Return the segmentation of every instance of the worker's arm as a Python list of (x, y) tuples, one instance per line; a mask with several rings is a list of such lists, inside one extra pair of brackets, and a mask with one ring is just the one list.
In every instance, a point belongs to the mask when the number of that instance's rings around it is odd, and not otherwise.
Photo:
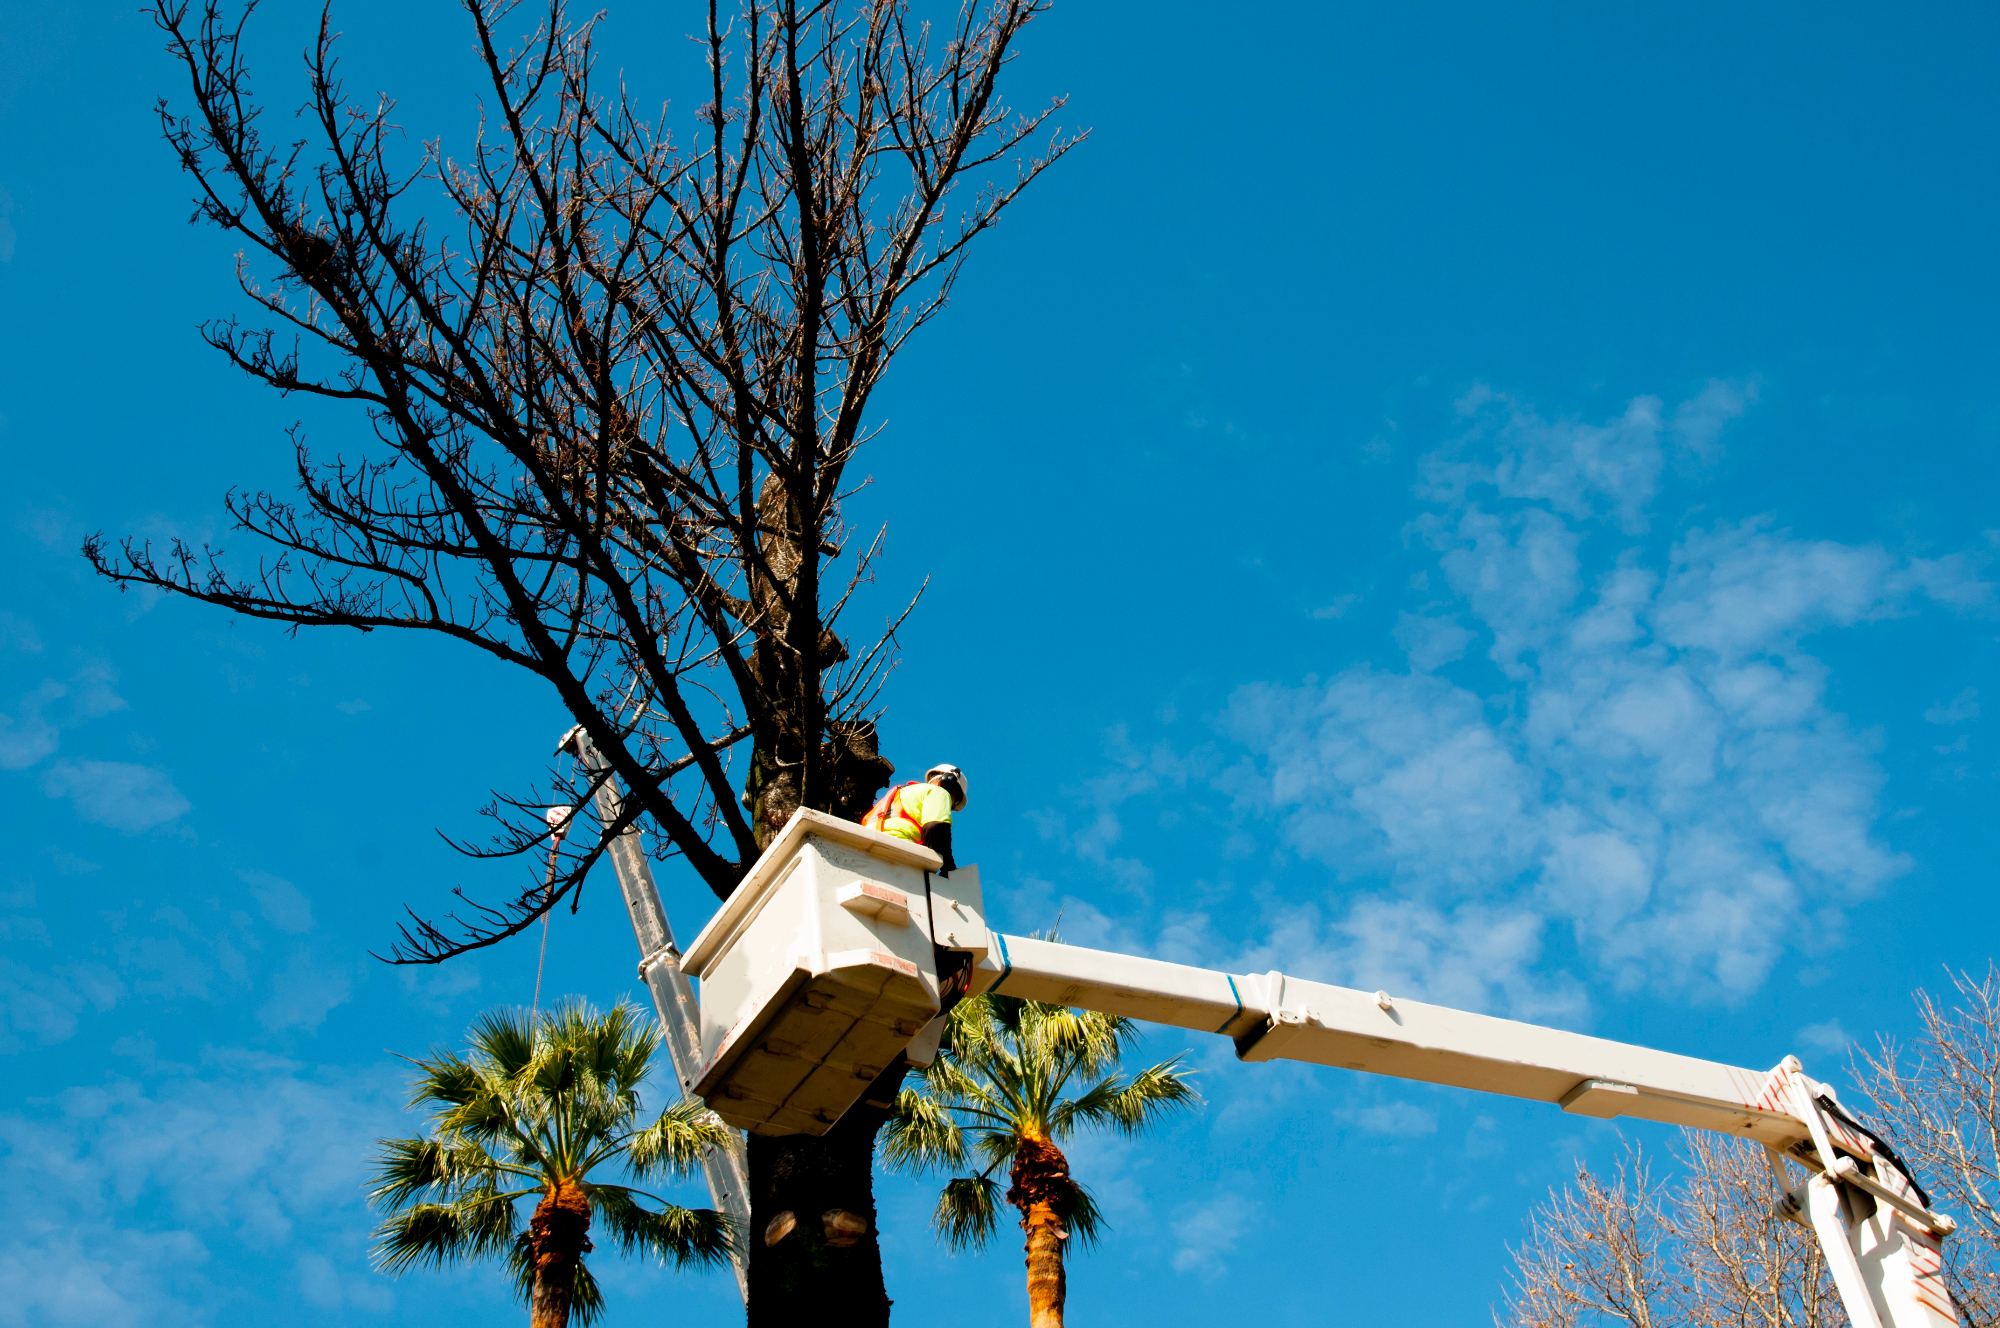
[(939, 854), (943, 861), (943, 866), (939, 876), (947, 876), (956, 868), (952, 848), (952, 824), (948, 819), (931, 823), (923, 828), (923, 844)]

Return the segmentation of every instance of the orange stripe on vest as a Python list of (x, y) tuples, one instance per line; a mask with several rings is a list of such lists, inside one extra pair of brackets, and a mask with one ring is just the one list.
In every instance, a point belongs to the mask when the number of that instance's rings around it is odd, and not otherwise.
[(908, 788), (922, 786), (924, 781), (911, 781), (889, 790), (884, 796), (866, 815), (862, 821), (864, 827), (888, 833), (894, 833), (891, 824), (892, 820), (906, 823), (915, 832), (914, 838), (921, 843), (923, 827), (905, 807), (899, 795)]

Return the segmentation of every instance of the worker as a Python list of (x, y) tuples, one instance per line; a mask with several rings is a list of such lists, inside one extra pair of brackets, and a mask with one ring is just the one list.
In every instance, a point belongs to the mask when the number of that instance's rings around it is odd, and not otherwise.
[(889, 789), (861, 821), (864, 826), (930, 847), (943, 859), (939, 875), (947, 877), (956, 866), (952, 848), (952, 813), (964, 809), (967, 799), (965, 775), (956, 765), (940, 764), (929, 769), (923, 782), (914, 781)]

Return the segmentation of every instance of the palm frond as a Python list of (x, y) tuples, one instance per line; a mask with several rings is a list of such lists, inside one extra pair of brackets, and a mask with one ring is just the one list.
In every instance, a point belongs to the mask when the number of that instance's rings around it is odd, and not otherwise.
[(890, 1168), (920, 1173), (941, 1167), (958, 1167), (964, 1165), (967, 1155), (964, 1133), (950, 1108), (931, 1095), (906, 1086), (898, 1094), (895, 1113), (885, 1125), (881, 1135), (882, 1157)]
[(1072, 1238), (1085, 1247), (1095, 1246), (1108, 1224), (1089, 1189), (1073, 1180), (1070, 1211), (1066, 1219), (1066, 1224)]
[(1012, 1082), (1016, 1077), (1010, 1062), (992, 1060), (975, 1062), (957, 1054), (939, 1056), (920, 1076), (929, 1096), (955, 1110), (975, 1107), (1004, 1115), (1003, 1105), (995, 1099), (994, 1086)]
[(975, 1147), (985, 1164), (983, 1169), (987, 1174), (996, 1171), (1002, 1166), (1011, 1164), (1018, 1150), (1021, 1134), (1015, 1129), (988, 1129), (974, 1131)]
[(732, 1141), (730, 1131), (699, 1098), (689, 1098), (668, 1109), (651, 1125), (626, 1137), (623, 1142), (627, 1165), (635, 1175), (644, 1178), (666, 1175), (685, 1175), (699, 1167), (703, 1150), (712, 1147), (728, 1148)]
[(380, 1270), (397, 1275), (414, 1266), (445, 1267), (451, 1263), (494, 1253), (513, 1237), (515, 1218), (512, 1198), (498, 1195), (452, 1204), (415, 1204), (393, 1214), (377, 1229), (373, 1261)]
[(475, 1056), (486, 1064), (502, 1079), (513, 1079), (534, 1060), (537, 1040), (535, 1022), (527, 1013), (514, 1007), (486, 1011), (476, 1019), (470, 1037)]
[[(640, 1177), (683, 1173), (698, 1163), (703, 1147), (728, 1144), (729, 1130), (698, 1101), (681, 1102), (641, 1129), (633, 1129), (660, 1032), (649, 1015), (626, 1003), (602, 1015), (581, 1001), (567, 1001), (536, 1017), (518, 1009), (490, 1011), (473, 1024), (466, 1053), (435, 1052), (419, 1065), (411, 1104), (429, 1109), (429, 1136), (381, 1140), (368, 1197), (387, 1216), (378, 1232), (375, 1261), (388, 1272), (490, 1256), (508, 1262), (524, 1298), (533, 1295), (534, 1265), (516, 1201), (582, 1183), (613, 1238), (628, 1252), (652, 1254), (678, 1266), (725, 1261), (736, 1238), (723, 1214), (672, 1206), (625, 1186), (598, 1186), (585, 1179), (595, 1167), (622, 1162)], [(579, 1268), (573, 1290), (572, 1319), (580, 1328), (602, 1312), (602, 1293), (587, 1268)]]
[(1051, 1113), (1050, 1130), (1056, 1137), (1066, 1137), (1080, 1124), (1103, 1125), (1129, 1135), (1137, 1133), (1170, 1110), (1197, 1105), (1202, 1099), (1190, 1081), (1191, 1073), (1178, 1069), (1183, 1057), (1176, 1057), (1143, 1070), (1128, 1082), (1116, 1076), (1107, 1077), (1082, 1094), (1061, 1104)]
[(995, 1231), (1002, 1190), (998, 1181), (983, 1175), (972, 1177), (957, 1177), (948, 1181), (941, 1192), (933, 1217), (933, 1227), (953, 1251), (974, 1250), (982, 1247)]
[(477, 1095), (484, 1085), (484, 1077), (476, 1065), (447, 1051), (438, 1050), (426, 1059), (417, 1062), (421, 1072), (412, 1085), (412, 1095), (408, 1104), (412, 1108), (432, 1103), (459, 1105)]
[(367, 1195), (376, 1208), (399, 1209), (426, 1192), (443, 1201), (469, 1195), (476, 1191), (492, 1191), (505, 1177), (534, 1178), (535, 1172), (497, 1160), (474, 1141), (463, 1138), (405, 1138), (378, 1141), (378, 1164)]
[(1135, 1024), (1123, 1017), (1034, 1002), (1023, 1002), (1019, 1035), (1027, 1055), (1040, 1059), (1045, 1058), (1061, 1068), (1057, 1078), (1067, 1078), (1070, 1073), (1093, 1074), (1115, 1064), (1138, 1036)]
[[(982, 1164), (978, 1175), (951, 1178), (940, 1194), (932, 1220), (938, 1236), (955, 1250), (976, 1248), (992, 1237), (1004, 1192), (996, 1173), (1014, 1162), (1025, 1139), (1063, 1138), (1086, 1125), (1136, 1134), (1170, 1110), (1201, 1102), (1179, 1056), (1125, 1078), (1115, 1073), (1118, 1060), (1138, 1041), (1138, 1027), (1131, 1019), (1008, 996), (981, 995), (961, 1001), (950, 1016), (950, 1040), (936, 1061), (905, 1085), (883, 1137), (883, 1157), (893, 1167), (919, 1171), (947, 1165), (957, 1168), (969, 1154)], [(1096, 1242), (1108, 1224), (1090, 1192), (1072, 1179), (1064, 1209), (1069, 1235), (1085, 1247)], [(1075, 1078), (1096, 1079), (1086, 1091), (1069, 1097), (1068, 1084)]]
[(725, 1261), (738, 1239), (727, 1216), (717, 1211), (665, 1205), (655, 1211), (638, 1203), (630, 1190), (617, 1186), (590, 1186), (589, 1194), (593, 1208), (626, 1254), (649, 1254), (677, 1267), (718, 1265)]

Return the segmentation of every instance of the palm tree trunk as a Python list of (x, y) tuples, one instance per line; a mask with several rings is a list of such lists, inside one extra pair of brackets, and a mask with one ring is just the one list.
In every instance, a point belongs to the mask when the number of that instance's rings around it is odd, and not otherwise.
[(531, 1302), (531, 1328), (568, 1328), (576, 1279), (583, 1255), (594, 1247), (587, 1236), (591, 1218), (590, 1203), (584, 1190), (573, 1182), (563, 1181), (538, 1204), (530, 1225), (530, 1242), (534, 1259), (534, 1281)]
[(1074, 1193), (1066, 1158), (1054, 1144), (1044, 1139), (1024, 1137), (1018, 1141), (1008, 1200), (1020, 1209), (1025, 1233), (1027, 1284), (1031, 1328), (1063, 1328), (1066, 1297), (1064, 1247), (1067, 1236), (1066, 1221)]
[(1047, 1204), (1030, 1208), (1024, 1224), (1027, 1230), (1026, 1252), (1027, 1286), (1031, 1328), (1063, 1328), (1066, 1296), (1066, 1281), (1061, 1220)]

